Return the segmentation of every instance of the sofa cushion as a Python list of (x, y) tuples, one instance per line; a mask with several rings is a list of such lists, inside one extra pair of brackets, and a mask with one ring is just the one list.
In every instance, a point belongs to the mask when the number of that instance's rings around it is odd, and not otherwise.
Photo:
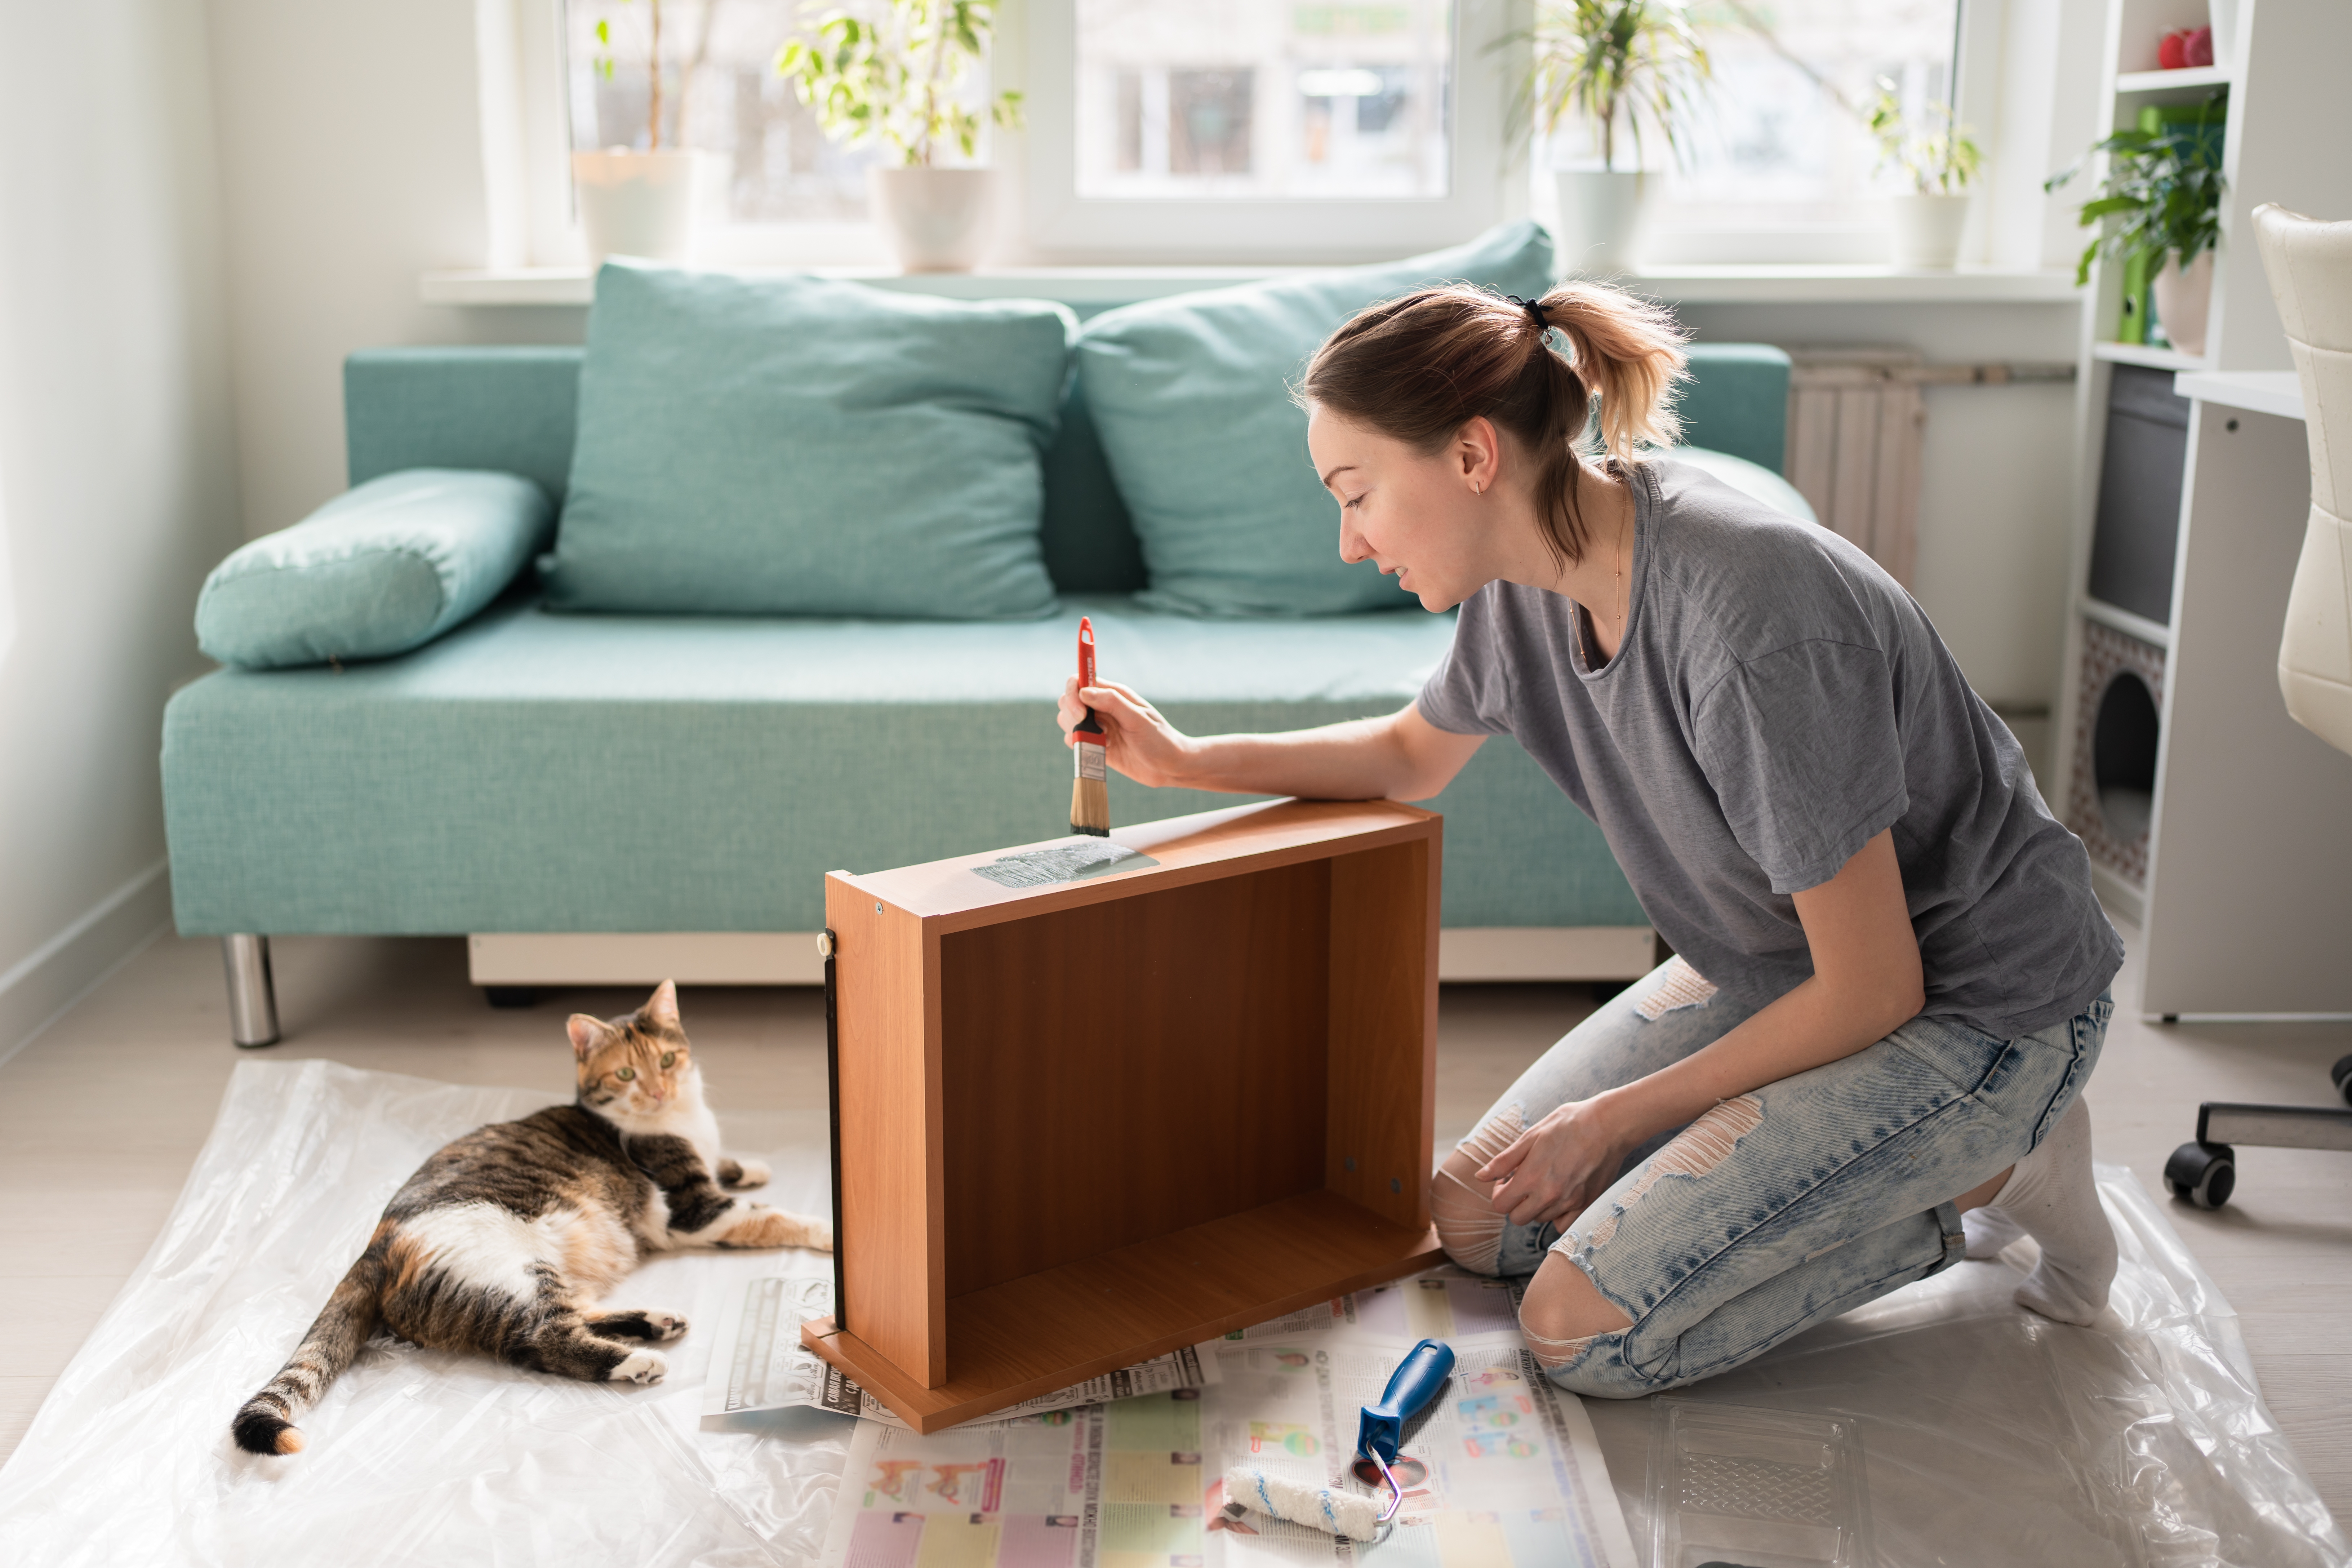
[(1818, 522), (1817, 513), (1802, 495), (1780, 473), (1731, 453), (1685, 446), (1667, 449), (1655, 454), (1662, 458), (1683, 462), (1705, 469), (1711, 475), (1752, 499), (1806, 522)]
[(1042, 449), (1054, 435), (1075, 321), (1066, 306), (1037, 300), (952, 301), (805, 277), (755, 279), (613, 260), (599, 271), (580, 384), (576, 444), (550, 583), (550, 605), (562, 609), (667, 613), (819, 614), (985, 619), (1044, 616), (1055, 603), (1039, 550)]
[(1143, 547), (1150, 581), (1143, 602), (1162, 609), (1213, 616), (1287, 616), (1411, 606), (1417, 602), (1368, 562), (1349, 565), (1338, 557), (1338, 510), (1313, 473), (1306, 445), (1307, 414), (1293, 403), (1289, 386), (1328, 335), (1365, 305), (1421, 287), (1460, 279), (1532, 298), (1551, 282), (1551, 242), (1538, 225), (1523, 222), (1498, 227), (1467, 245), (1396, 262), (1175, 296), (1108, 311), (1087, 323), (1076, 343), (1081, 389)]
[(263, 668), (387, 657), (418, 647), (471, 616), (499, 594), (545, 542), (553, 516), (553, 505), (536, 483), (509, 474), (418, 468), (375, 479), (327, 503), (301, 523), (247, 543), (214, 568), (201, 590), (194, 618), (200, 647), (222, 663)]
[[(1387, 613), (1289, 622), (1216, 621), (1148, 612), (1126, 597), (1073, 595), (1063, 618), (982, 624), (730, 617), (581, 616), (505, 604), (406, 658), (342, 670), (218, 671), (177, 692), (165, 714), (163, 762), (176, 916), (183, 933), (814, 931), (823, 923), (824, 871), (878, 869), (1066, 834), (1071, 767), (1053, 718), (1079, 612), (1095, 617), (1106, 676), (1133, 685), (1192, 733), (1277, 731), (1394, 711), (1412, 700), (1451, 641), (1452, 616)], [(1445, 814), (1444, 921), (1454, 927), (1646, 924), (1599, 832), (1509, 738), (1494, 738), (1433, 805)], [(1129, 824), (1235, 804), (1242, 798), (1112, 779), (1113, 823)]]

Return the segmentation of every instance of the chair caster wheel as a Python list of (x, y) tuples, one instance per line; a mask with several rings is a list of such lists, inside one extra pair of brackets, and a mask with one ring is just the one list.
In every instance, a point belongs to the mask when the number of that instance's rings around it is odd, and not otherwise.
[(2348, 1104), (2352, 1104), (2352, 1056), (2347, 1056), (2337, 1060), (2330, 1069), (2330, 1077), (2338, 1093)]
[(2227, 1145), (2189, 1142), (2179, 1146), (2168, 1159), (2164, 1173), (2166, 1184), (2176, 1197), (2182, 1198), (2201, 1209), (2215, 1210), (2226, 1204), (2235, 1186), (2234, 1151)]
[(490, 1007), (499, 1009), (526, 1009), (534, 1005), (537, 999), (537, 989), (528, 986), (489, 985), (483, 987), (486, 1001)]

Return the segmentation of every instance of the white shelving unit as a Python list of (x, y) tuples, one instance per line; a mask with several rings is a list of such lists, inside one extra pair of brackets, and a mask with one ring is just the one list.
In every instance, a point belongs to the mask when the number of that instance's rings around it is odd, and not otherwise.
[[(2343, 61), (2352, 58), (2352, 6), (2342, 0), (2241, 0), (2235, 46), (2210, 68), (2152, 69), (2162, 33), (2209, 22), (2205, 0), (2109, 0), (2100, 127), (2127, 129), (2146, 105), (2201, 101), (2217, 85), (2230, 88), (2223, 159), (2225, 188), (2205, 353), (2115, 342), (2122, 268), (2095, 267), (2080, 350), (2077, 415), (2081, 458), (2057, 737), (2062, 754), (2054, 808), (2090, 840), (2102, 897), (2144, 928), (2142, 993), (2117, 1002), (2144, 1015), (2268, 1016), (2352, 1013), (2352, 966), (2342, 962), (2342, 935), (2352, 929), (2352, 837), (2341, 827), (2352, 794), (2352, 763), (2294, 726), (2276, 690), (2275, 652), (2309, 498), (2308, 471), (2291, 361), (2252, 236), (2252, 208), (2272, 201), (2322, 217), (2352, 217), (2352, 161), (2343, 157)], [(2174, 391), (2191, 399), (2169, 610), (2162, 623), (2091, 596), (2091, 559), (2112, 379), (2116, 364), (2174, 372)], [(2152, 670), (2159, 686), (2154, 785), (2144, 835), (2121, 840), (2095, 788), (2084, 788), (2099, 688), (2119, 669)]]

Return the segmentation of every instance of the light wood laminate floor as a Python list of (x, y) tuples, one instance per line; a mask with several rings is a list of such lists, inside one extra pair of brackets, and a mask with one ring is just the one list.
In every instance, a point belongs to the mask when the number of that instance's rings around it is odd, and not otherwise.
[[(208, 1131), (232, 1065), (217, 943), (166, 938), (145, 951), (0, 1069), (0, 1320), (13, 1329), (0, 1370), (0, 1457), (13, 1450), (49, 1387), (156, 1236)], [(2170, 1217), (2237, 1310), (2267, 1398), (2338, 1519), (2352, 1506), (2352, 1348), (2342, 1331), (2352, 1293), (2352, 1156), (2302, 1152), (2242, 1151), (2238, 1196), (2211, 1215), (2167, 1201)], [(572, 1010), (611, 1016), (642, 1000), (635, 992), (583, 989), (547, 994), (530, 1011), (491, 1011), (466, 982), (464, 947), (457, 940), (280, 939), (275, 955), (286, 1041), (265, 1055), (331, 1058), (350, 1065), (466, 1083), (528, 1087), (568, 1094), (572, 1074), (561, 1020)], [(2090, 1091), (2100, 1158), (2124, 1161), (2159, 1196), (2164, 1158), (2193, 1131), (2195, 1102), (2204, 1098), (2330, 1104), (2327, 1065), (2352, 1050), (2352, 1025), (2150, 1025), (2118, 1016)], [(684, 1015), (734, 1147), (822, 1143), (825, 1127), (822, 999), (811, 991), (697, 988), (683, 997)], [(1442, 1001), (1437, 1119), (1441, 1150), (1451, 1145), (1529, 1061), (1591, 1008), (1591, 990), (1580, 985), (1451, 986)]]

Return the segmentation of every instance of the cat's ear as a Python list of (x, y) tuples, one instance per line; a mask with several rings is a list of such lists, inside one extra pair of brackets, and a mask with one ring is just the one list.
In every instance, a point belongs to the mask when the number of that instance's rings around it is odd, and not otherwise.
[(680, 1021), (674, 981), (666, 979), (656, 988), (652, 996), (641, 1010), (642, 1015), (658, 1028), (674, 1031), (679, 1028)]
[(598, 1020), (585, 1014), (573, 1014), (567, 1021), (567, 1033), (574, 1047), (576, 1060), (583, 1062), (603, 1040), (605, 1026)]

